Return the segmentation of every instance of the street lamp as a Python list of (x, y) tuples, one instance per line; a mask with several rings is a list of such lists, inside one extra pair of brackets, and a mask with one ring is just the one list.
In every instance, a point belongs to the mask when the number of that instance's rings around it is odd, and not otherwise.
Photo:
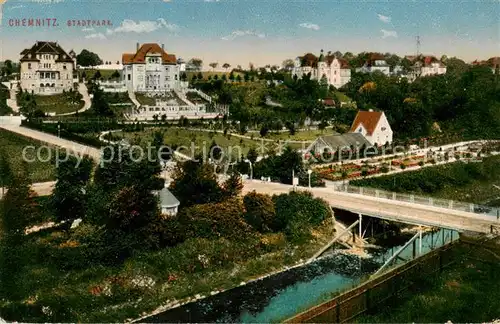
[(249, 159), (245, 159), (244, 162), (248, 163), (250, 167), (250, 180), (253, 180), (253, 168), (252, 163)]
[(60, 125), (58, 122), (58, 136), (60, 139)]
[(307, 172), (308, 173), (309, 187), (310, 189), (311, 187), (311, 175), (313, 171), (309, 169)]

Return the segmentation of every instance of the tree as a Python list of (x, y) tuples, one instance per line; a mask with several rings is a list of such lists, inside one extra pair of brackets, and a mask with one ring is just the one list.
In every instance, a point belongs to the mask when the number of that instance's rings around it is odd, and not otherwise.
[(224, 183), (222, 187), (224, 195), (227, 198), (236, 197), (240, 195), (242, 191), (243, 187), (242, 179), (241, 179), (240, 175), (236, 172), (231, 172), (230, 176)]
[(78, 54), (76, 58), (77, 62), (77, 64), (84, 67), (95, 66), (101, 65), (103, 62), (96, 53), (91, 52), (85, 49), (83, 50), (82, 50), (80, 54)]
[(116, 69), (111, 76), (111, 79), (118, 79), (122, 76), (120, 74)]
[(257, 161), (258, 155), (258, 153), (254, 147), (250, 148), (247, 154), (247, 158), (253, 165)]
[(187, 161), (183, 163), (178, 163), (173, 176), (173, 180), (169, 188), (174, 195), (180, 202), (183, 207), (191, 206), (197, 204), (220, 202), (223, 197), (222, 189), (219, 185), (213, 170), (209, 165), (199, 161)]
[(269, 132), (269, 128), (267, 126), (263, 125), (260, 130), (260, 136), (263, 137), (267, 136), (267, 135)]
[(11, 60), (6, 60), (2, 69), (2, 75), (10, 76), (14, 71), (14, 69), (13, 64)]
[(210, 147), (210, 158), (214, 160), (219, 161), (223, 153), (221, 147), (217, 145), (217, 143), (213, 140)]
[(241, 82), (242, 79), (240, 74), (239, 73), (236, 77), (236, 81), (239, 82)]
[(218, 63), (217, 62), (213, 62), (209, 64), (210, 68), (211, 66), (214, 72), (216, 67), (217, 69)]
[(111, 109), (107, 100), (105, 96), (104, 91), (96, 87), (94, 90), (91, 105), (91, 110), (96, 114), (100, 116), (110, 117), (114, 116), (114, 112)]
[(197, 77), (199, 80), (203, 80), (203, 78), (204, 78), (202, 73), (200, 72), (198, 72)]
[(9, 161), (8, 163), (6, 152), (2, 149), (0, 149), (0, 187), (2, 191), (1, 193), (2, 199), (4, 196), (6, 186), (7, 188), (10, 184), (13, 176), (10, 166)]
[(232, 67), (231, 66), (229, 63), (225, 63), (221, 66), (226, 70), (227, 73), (228, 68)]
[(234, 73), (231, 71), (229, 75), (229, 79), (230, 81), (234, 81), (235, 79)]
[(287, 71), (291, 71), (294, 68), (295, 64), (293, 60), (291, 59), (287, 59), (282, 62), (282, 68)]
[(250, 76), (248, 72), (245, 72), (244, 75), (244, 81), (247, 82), (250, 80)]
[(94, 80), (98, 80), (101, 79), (102, 76), (100, 70), (97, 70), (94, 75), (93, 78)]
[(268, 195), (264, 194), (260, 194), (254, 191), (244, 196), (243, 200), (245, 208), (244, 218), (246, 222), (250, 225), (256, 230), (262, 233), (273, 231), (277, 228), (275, 217), (276, 217), (276, 213), (274, 205), (272, 198)]
[(74, 156), (68, 156), (68, 160), (61, 162), (56, 170), (56, 177), (57, 181), (51, 196), (51, 203), (55, 212), (55, 216), (58, 221), (64, 221), (70, 219), (75, 219), (84, 217), (85, 211), (87, 188), (87, 184), (90, 178), (91, 172), (93, 167), (92, 162), (89, 158), (85, 157), (79, 162)]
[(203, 61), (201, 59), (197, 58), (193, 58), (187, 63), (190, 65), (194, 67), (196, 71), (201, 71), (203, 63)]
[(188, 78), (186, 72), (182, 72), (180, 77), (181, 81), (187, 81)]

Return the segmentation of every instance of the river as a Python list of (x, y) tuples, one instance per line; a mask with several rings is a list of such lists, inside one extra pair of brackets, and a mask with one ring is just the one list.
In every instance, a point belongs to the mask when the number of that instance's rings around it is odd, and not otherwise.
[[(146, 322), (216, 322), (221, 323), (238, 322), (242, 323), (273, 322), (281, 321), (313, 306), (330, 299), (336, 293), (350, 289), (358, 285), (371, 274), (375, 272), (394, 252), (402, 248), (405, 244), (373, 253), (371, 258), (364, 258), (344, 253), (340, 249), (312, 263), (277, 274), (224, 292), (219, 294), (169, 310), (143, 320)], [(458, 233), (448, 230), (440, 230), (436, 232), (425, 232), (422, 237), (422, 255), (458, 238)], [(400, 255), (404, 259), (411, 259), (413, 252), (413, 247), (411, 243)], [(392, 262), (392, 267), (403, 262), (400, 258)], [(419, 247), (419, 239), (416, 243), (417, 254)]]

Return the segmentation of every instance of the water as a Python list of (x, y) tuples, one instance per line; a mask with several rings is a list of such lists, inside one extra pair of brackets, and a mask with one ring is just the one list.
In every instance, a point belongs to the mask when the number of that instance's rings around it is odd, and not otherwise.
[[(147, 322), (216, 322), (220, 323), (239, 322), (244, 323), (267, 322), (277, 322), (290, 317), (301, 311), (325, 301), (331, 298), (333, 294), (347, 290), (360, 284), (366, 276), (373, 273), (389, 258), (405, 244), (374, 253), (373, 258), (365, 259), (337, 252), (310, 264), (281, 273), (247, 285), (238, 287), (214, 296), (173, 309), (145, 320)], [(458, 238), (458, 232), (443, 229), (436, 232), (429, 232), (422, 235), (422, 255)], [(399, 254), (403, 259), (410, 260), (413, 254), (413, 244), (411, 244)], [(405, 262), (397, 257), (389, 268)], [(419, 239), (415, 243), (415, 251), (418, 256), (419, 249)]]

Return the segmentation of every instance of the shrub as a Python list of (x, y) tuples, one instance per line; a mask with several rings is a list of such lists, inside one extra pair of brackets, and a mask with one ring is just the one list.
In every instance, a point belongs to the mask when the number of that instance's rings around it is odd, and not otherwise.
[(195, 205), (181, 210), (178, 217), (187, 238), (197, 237), (208, 238), (216, 238), (223, 237), (232, 240), (239, 240), (243, 237), (247, 236), (251, 234), (251, 228), (241, 217), (244, 213), (243, 204), (239, 198), (233, 198), (220, 203), (214, 203)]
[(274, 205), (271, 196), (254, 192), (246, 194), (243, 199), (245, 208), (245, 213), (243, 214), (245, 221), (253, 227), (257, 231), (263, 233), (267, 232), (272, 231), (273, 228), (276, 228), (275, 221), (276, 213)]
[(420, 167), (424, 166), (425, 162), (424, 164), (424, 161), (419, 161), (418, 164)]
[(406, 165), (405, 164), (401, 164), (400, 167), (403, 171), (404, 170), (406, 169)]

